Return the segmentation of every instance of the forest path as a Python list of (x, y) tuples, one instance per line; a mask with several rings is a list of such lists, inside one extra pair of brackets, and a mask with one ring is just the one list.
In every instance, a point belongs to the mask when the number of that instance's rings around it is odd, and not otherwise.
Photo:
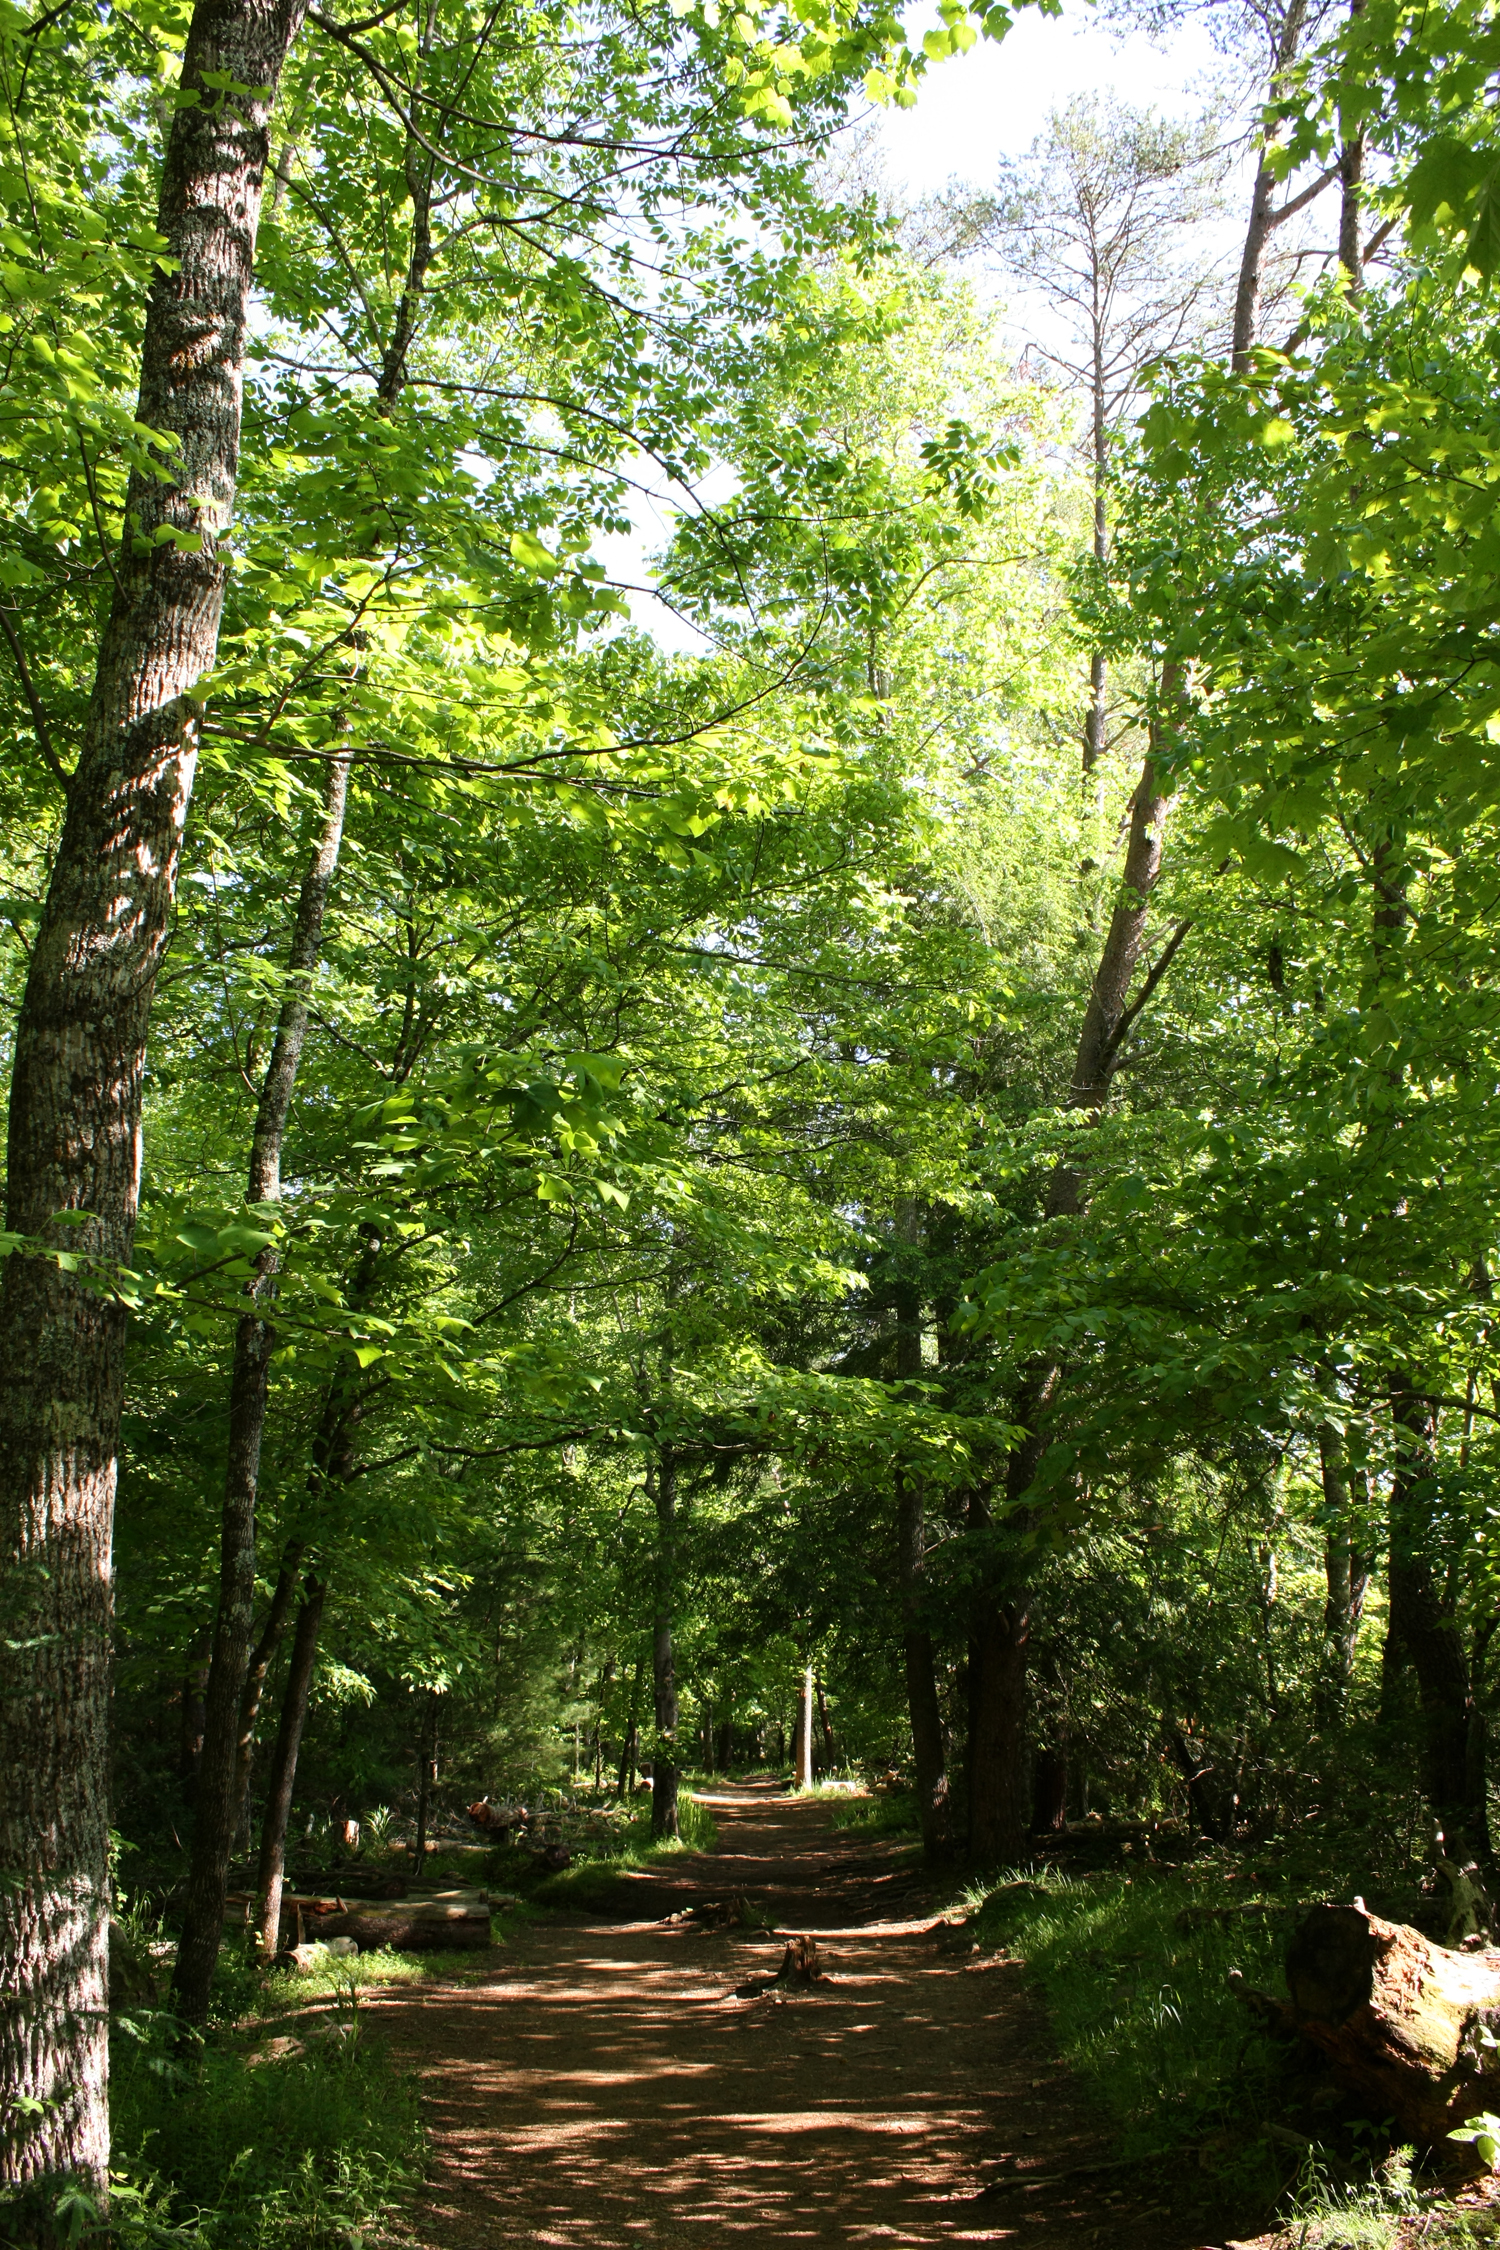
[[(829, 1804), (747, 1786), (704, 1793), (720, 1829), (715, 1853), (681, 1855), (632, 1877), (632, 1919), (528, 1925), (513, 1936), (489, 1977), (373, 1993), (367, 2005), (400, 2060), (421, 2076), (436, 2165), (411, 2222), (423, 2250), (485, 2250), (507, 2244), (621, 2250), (631, 2244), (760, 2250), (799, 2244), (1035, 2243), (1042, 2250), (1106, 2243), (1124, 2250), (1195, 2250), (1205, 2239), (1192, 2190), (1167, 2211), (1117, 2187), (1110, 2170), (1057, 2180), (1057, 2173), (1110, 2158), (1014, 1961), (977, 1958), (934, 1913), (908, 1849), (834, 1828)], [(781, 1931), (710, 1934), (662, 1919), (701, 1899), (747, 1895)], [(791, 1931), (815, 1931), (828, 1979), (803, 1992), (742, 1991), (769, 1984)], [(1029, 2173), (1037, 2186), (994, 2186)]]

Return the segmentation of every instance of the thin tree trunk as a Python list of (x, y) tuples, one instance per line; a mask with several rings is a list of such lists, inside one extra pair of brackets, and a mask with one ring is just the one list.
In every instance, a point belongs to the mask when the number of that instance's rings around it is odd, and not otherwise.
[(415, 1868), (419, 1875), (425, 1870), (432, 1787), (436, 1777), (438, 1710), (438, 1697), (434, 1691), (429, 1691), (427, 1708), (423, 1714), (419, 1752), (419, 1771), (417, 1821), (413, 1856)]
[[(250, 288), (274, 93), (305, 0), (200, 0), (189, 25), (180, 84), (190, 99), (172, 110), (156, 223), (167, 244), (146, 305), (137, 421), (177, 441), (166, 480), (135, 470), (81, 749), (16, 1028), (8, 1140), (7, 1227), (38, 1247), (8, 1259), (0, 1295), (0, 1566), (9, 1582), (0, 1656), (0, 1963), (0, 2094), (13, 2123), (0, 2142), (0, 2183), (70, 2176), (103, 2204), (108, 2180), (106, 1961), (109, 1906), (107, 1760), (112, 1538), (126, 1315), (122, 1304), (53, 1261), (54, 1250), (82, 1253), (105, 1280), (131, 1258), (138, 1202), (142, 1079), (150, 1004), (170, 925), (201, 715), (192, 690), (214, 661), (226, 579), (219, 546), (235, 502)], [(255, 91), (224, 97), (208, 80)], [(61, 1212), (90, 1214), (78, 1225), (57, 1225)]]
[(676, 1462), (669, 1450), (664, 1449), (654, 1475), (654, 1496), (658, 1527), (656, 1601), (653, 1628), (654, 1743), (651, 1833), (654, 1838), (675, 1837), (679, 1834), (677, 1745), (678, 1706), (673, 1639), (673, 1611), (676, 1581)]
[(819, 1676), (815, 1681), (815, 1689), (819, 1722), (827, 1770), (832, 1772), (836, 1764), (836, 1747), (825, 1683)]
[[(1011, 1863), (1022, 1857), (1030, 1830), (1031, 1796), (1026, 1768), (1027, 1671), (1032, 1616), (1018, 1546), (1002, 1561), (993, 1561), (977, 1607), (971, 1652), (969, 1845), (982, 1864)], [(1129, 837), (1120, 888), (1080, 1031), (1067, 1106), (1093, 1115), (1103, 1109), (1128, 1021), (1128, 995), (1144, 940), (1151, 899), (1160, 871), (1166, 800), (1148, 754), (1132, 801)], [(1007, 1526), (1023, 1534), (1031, 1525), (1025, 1504), (1046, 1449), (1045, 1419), (1061, 1383), (1061, 1366), (1039, 1361), (1025, 1371), (1012, 1419), (1027, 1432), (1008, 1458), (1006, 1477)], [(1048, 1220), (1077, 1215), (1083, 1204), (1084, 1171), (1080, 1160), (1069, 1155), (1054, 1165), (1045, 1206)], [(1175, 672), (1162, 680), (1163, 696), (1176, 693)]]
[(235, 1789), (238, 1806), (237, 1836), (247, 1831), (249, 1802), (255, 1738), (266, 1678), (290, 1619), (296, 1597), (303, 1553), (303, 1540), (295, 1538), (286, 1543), (265, 1620), (250, 1656), (241, 1700)]
[[(255, 1521), (259, 1469), (276, 1332), (268, 1313), (279, 1261), (274, 1243), (261, 1249), (245, 1293), (251, 1302), (237, 1323), (230, 1385), (228, 1462), (221, 1526), (219, 1601), (206, 1704), (205, 1742), (195, 1809), (193, 1852), (172, 1991), (177, 2011), (190, 2024), (204, 2021), (221, 1938), (227, 1878), (241, 1800), (238, 1783), (244, 1744), (241, 1721), (250, 1655), (256, 1564)], [(341, 847), (351, 763), (346, 751), (329, 762), (323, 820), (301, 888), (293, 929), (285, 993), (254, 1125), (246, 1200), (251, 1209), (265, 1209), (280, 1202), (282, 1153), (309, 1017), (309, 999)]]
[[(1261, 284), (1267, 248), (1276, 221), (1275, 200), (1278, 184), (1271, 168), (1267, 143), (1258, 164), (1235, 299), (1230, 360), (1236, 372), (1245, 370), (1256, 338)], [(1273, 97), (1280, 91), (1286, 72), (1295, 59), (1306, 23), (1306, 0), (1291, 0), (1281, 27), (1270, 76), (1269, 91)]]
[(805, 1790), (812, 1788), (814, 1781), (813, 1756), (813, 1723), (814, 1667), (809, 1661), (804, 1668), (799, 1688), (796, 1731), (798, 1787)]
[(620, 1801), (627, 1797), (634, 1781), (637, 1752), (641, 1663), (639, 1657), (633, 1669), (629, 1709), (622, 1747), (616, 1796)]
[[(1320, 1732), (1337, 1731), (1346, 1716), (1355, 1656), (1369, 1578), (1369, 1563), (1351, 1502), (1346, 1451), (1342, 1433), (1330, 1423), (1318, 1431), (1325, 1520), (1325, 1598), (1322, 1660), (1314, 1692), (1314, 1716)], [(1333, 1746), (1325, 1762), (1325, 1782), (1332, 1783)]]
[(305, 1724), (328, 1582), (309, 1575), (297, 1617), (288, 1675), (270, 1769), (257, 1879), (259, 1941), (263, 1960), (269, 1964), (278, 1952), (287, 1837), (301, 1739)]

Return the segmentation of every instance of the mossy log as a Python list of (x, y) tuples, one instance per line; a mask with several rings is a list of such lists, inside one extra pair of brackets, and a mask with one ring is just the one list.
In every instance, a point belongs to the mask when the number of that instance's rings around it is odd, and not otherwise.
[(1435, 1944), (1414, 1928), (1385, 1921), (1357, 1904), (1317, 1906), (1306, 1915), (1290, 1941), (1286, 1966), (1289, 2001), (1269, 2002), (1261, 1995), (1246, 1995), (1260, 2016), (1300, 2035), (1324, 2053), (1345, 2088), (1368, 2104), (1372, 2120), (1392, 2119), (1401, 2137), (1433, 2145), (1472, 2114), (1500, 2106), (1500, 2048), (1486, 2042), (1500, 2035), (1500, 1950), (1457, 1951)]

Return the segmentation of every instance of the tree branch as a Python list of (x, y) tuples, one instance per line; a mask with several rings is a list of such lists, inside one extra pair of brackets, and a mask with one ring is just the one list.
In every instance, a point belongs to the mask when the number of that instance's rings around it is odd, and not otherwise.
[(5, 605), (0, 604), (0, 628), (8, 644), (18, 672), (24, 696), (29, 709), (36, 738), (44, 760), (53, 777), (66, 795), (71, 778), (58, 757), (53, 745), (45, 714), (31, 676), (19, 637), (11, 620), (11, 613)]

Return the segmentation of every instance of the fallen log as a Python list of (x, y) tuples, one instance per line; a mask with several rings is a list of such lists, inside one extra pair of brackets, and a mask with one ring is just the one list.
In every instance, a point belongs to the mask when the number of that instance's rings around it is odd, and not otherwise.
[(1287, 2002), (1246, 1991), (1245, 2000), (1268, 2027), (1297, 2033), (1325, 2055), (1342, 2085), (1371, 2105), (1372, 2119), (1393, 2121), (1401, 2137), (1431, 2146), (1476, 2113), (1500, 2107), (1500, 1950), (1457, 1951), (1434, 1943), (1413, 1927), (1385, 1921), (1357, 1903), (1310, 1909), (1291, 1938), (1286, 1960)]
[(472, 1950), (490, 1945), (490, 1915), (488, 1907), (417, 1905), (393, 1911), (354, 1907), (344, 1914), (320, 1919), (315, 1927), (318, 1938), (350, 1937), (362, 1950), (384, 1948), (400, 1951)]

